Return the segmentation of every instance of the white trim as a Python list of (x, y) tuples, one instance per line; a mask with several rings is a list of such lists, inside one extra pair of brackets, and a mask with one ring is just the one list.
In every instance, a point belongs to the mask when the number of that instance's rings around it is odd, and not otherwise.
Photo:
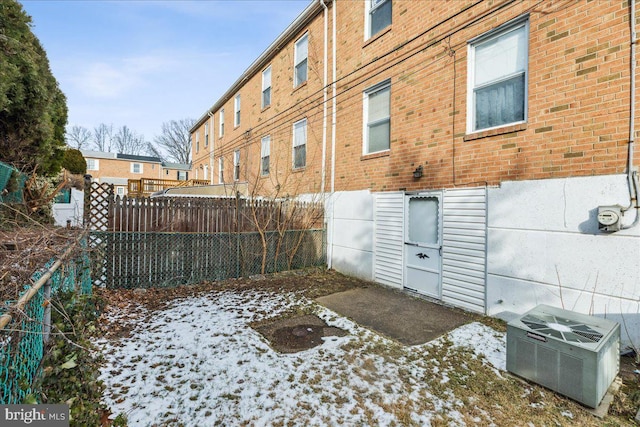
[[(392, 0), (364, 0), (364, 40), (366, 41), (373, 37), (371, 33), (371, 14), (372, 10), (379, 8), (383, 4), (387, 2), (392, 2)], [(375, 6), (371, 6), (372, 2), (377, 2), (375, 1), (379, 2)], [(393, 22), (392, 14), (391, 18), (391, 22), (389, 25)], [(393, 4), (392, 6), (392, 12), (393, 10)]]
[[(490, 31), (470, 40), (467, 45), (468, 56), (467, 89), (467, 109), (466, 132), (468, 134), (477, 133), (528, 122), (528, 80), (529, 74), (528, 70), (529, 60), (529, 15), (524, 15), (508, 22)], [(513, 31), (519, 30), (523, 28), (526, 35), (526, 63), (523, 71), (514, 74), (506, 75), (501, 78), (493, 80), (491, 84), (494, 84), (512, 77), (522, 74), (524, 74), (524, 119), (487, 128), (474, 129), (474, 123), (476, 115), (475, 102), (475, 76), (474, 72), (475, 68), (475, 50), (477, 46)], [(490, 86), (490, 84), (484, 84), (477, 87), (485, 87)]]
[(224, 108), (221, 108), (219, 111), (219, 138), (222, 138), (224, 135)]
[(234, 181), (239, 181), (240, 177), (240, 151), (239, 149), (234, 151), (234, 159), (233, 157), (234, 168), (233, 173)]
[[(294, 44), (294, 65), (293, 69), (294, 73), (293, 80), (293, 87), (295, 88), (301, 85), (308, 80), (308, 73), (309, 65), (308, 60), (309, 38), (309, 33), (305, 31), (305, 34), (298, 38)], [(305, 80), (297, 84), (297, 65), (305, 60), (307, 61), (306, 66), (306, 72), (307, 74)], [(299, 44), (304, 40), (306, 43), (306, 50), (307, 52), (304, 58), (298, 58), (298, 54)]]
[(241, 107), (241, 96), (242, 95), (238, 94), (234, 97), (234, 127), (238, 127), (240, 125), (241, 119), (240, 115)]
[(223, 157), (219, 157), (218, 160), (218, 167), (219, 165), (218, 172), (218, 182), (221, 184), (225, 183), (224, 182), (224, 159)]
[[(294, 122), (292, 130), (292, 165), (294, 170), (299, 169), (306, 167), (307, 163), (306, 158), (307, 136), (308, 133), (307, 130), (308, 123), (306, 118), (301, 119), (301, 120)], [(295, 148), (305, 145), (305, 160), (304, 165), (296, 166), (295, 161)], [(296, 141), (296, 126), (304, 121), (304, 142)]]
[(270, 171), (270, 164), (268, 164), (266, 174), (263, 168), (263, 158), (268, 157), (270, 162), (270, 145), (271, 139), (270, 135), (267, 135), (261, 138), (260, 166), (260, 175), (265, 176), (269, 175)]
[[(261, 104), (261, 108), (263, 109), (271, 105), (272, 84), (272, 70), (271, 65), (268, 65), (262, 72), (262, 77)], [(269, 99), (269, 104), (265, 105), (264, 98), (264, 93), (268, 88), (270, 92)], [(269, 85), (265, 87), (265, 73), (268, 73), (269, 78), (268, 84)]]
[[(87, 167), (87, 171), (99, 171), (99, 159), (88, 158), (86, 159)], [(89, 162), (93, 162), (93, 167), (90, 167)]]
[[(138, 162), (132, 162), (130, 165), (130, 172), (136, 174), (143, 174), (143, 164)], [(136, 164), (140, 166), (140, 169), (137, 173), (134, 169)]]
[[(391, 90), (391, 79), (386, 80), (368, 88), (363, 91), (363, 131), (362, 138), (363, 136), (362, 154), (365, 155), (384, 152), (390, 150), (390, 136), (389, 139), (389, 148), (377, 151), (369, 151), (369, 124), (368, 120), (369, 106), (369, 98), (370, 94), (389, 88), (389, 93)], [(389, 126), (391, 123), (391, 93), (390, 92), (389, 100)]]

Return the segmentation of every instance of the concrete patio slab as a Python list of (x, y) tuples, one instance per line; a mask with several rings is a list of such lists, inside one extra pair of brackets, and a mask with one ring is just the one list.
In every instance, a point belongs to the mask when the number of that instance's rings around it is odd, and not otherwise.
[(462, 325), (474, 321), (474, 315), (458, 309), (451, 308), (431, 302), (406, 292), (372, 284), (368, 287), (358, 288), (321, 297), (316, 299), (318, 303), (350, 319), (363, 326), (371, 329), (405, 345), (416, 345), (428, 342)]

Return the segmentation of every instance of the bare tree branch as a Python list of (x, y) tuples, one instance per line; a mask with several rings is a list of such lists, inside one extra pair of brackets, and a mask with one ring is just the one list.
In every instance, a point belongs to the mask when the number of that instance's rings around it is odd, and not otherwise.
[(136, 133), (125, 125), (118, 129), (117, 133), (113, 136), (113, 141), (117, 152), (123, 154), (140, 155), (146, 152), (147, 146), (143, 136)]
[(190, 130), (195, 123), (195, 119), (181, 119), (162, 123), (162, 134), (155, 138), (156, 145), (166, 151), (169, 157), (179, 163), (189, 164), (191, 160), (191, 147)]
[(75, 125), (68, 129), (67, 130), (65, 137), (67, 145), (71, 147), (76, 148), (80, 150), (87, 148), (88, 144), (92, 137), (91, 131), (86, 128), (82, 126)]
[(94, 128), (93, 139), (93, 144), (95, 148), (99, 151), (104, 152), (111, 152), (112, 147), (113, 143), (113, 125), (111, 124), (107, 125), (103, 123)]

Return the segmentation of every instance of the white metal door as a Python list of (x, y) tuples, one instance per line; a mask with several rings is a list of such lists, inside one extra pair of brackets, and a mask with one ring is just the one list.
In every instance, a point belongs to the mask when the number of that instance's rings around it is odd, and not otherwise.
[(440, 191), (413, 195), (406, 195), (405, 200), (405, 230), (404, 253), (404, 287), (425, 295), (440, 299), (441, 294), (442, 217), (441, 196)]

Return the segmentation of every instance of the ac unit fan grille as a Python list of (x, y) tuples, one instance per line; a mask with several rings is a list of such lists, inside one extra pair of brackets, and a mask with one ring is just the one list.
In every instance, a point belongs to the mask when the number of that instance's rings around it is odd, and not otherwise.
[(536, 315), (526, 315), (520, 320), (527, 326), (538, 333), (546, 335), (569, 342), (586, 343), (597, 343), (603, 338), (602, 334), (582, 323), (578, 323), (564, 318), (545, 314), (538, 314)]

